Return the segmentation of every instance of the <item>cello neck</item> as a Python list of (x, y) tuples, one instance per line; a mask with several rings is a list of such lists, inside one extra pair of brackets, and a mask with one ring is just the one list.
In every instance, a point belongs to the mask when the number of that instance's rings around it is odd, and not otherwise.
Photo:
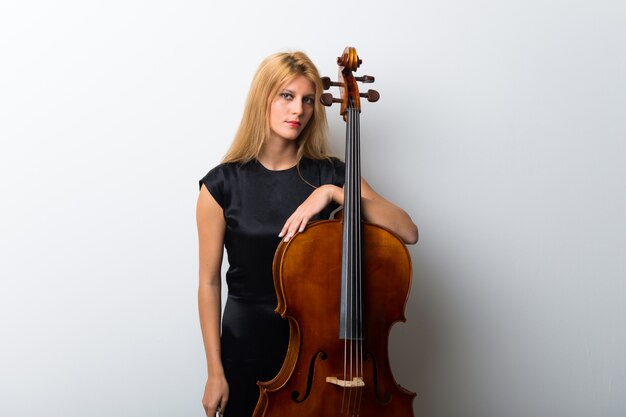
[(366, 97), (369, 102), (378, 101), (379, 95), (375, 90), (369, 90), (364, 95), (359, 92), (357, 81), (368, 83), (374, 82), (374, 77), (368, 76), (354, 77), (353, 72), (357, 70), (361, 63), (355, 49), (351, 47), (346, 47), (342, 55), (337, 60), (339, 67), (338, 82), (333, 82), (327, 77), (321, 78), (325, 89), (335, 86), (340, 87), (341, 99), (336, 99), (329, 93), (322, 94), (321, 99), (322, 104), (329, 106), (336, 102), (341, 102), (340, 113), (346, 122), (346, 150), (345, 155), (346, 165), (344, 191), (344, 217), (342, 242), (341, 291), (339, 333), (340, 339), (349, 340), (362, 340), (364, 317), (363, 306), (362, 257), (361, 196), (360, 133), (360, 97)]
[(347, 118), (346, 129), (346, 149), (345, 156), (346, 162), (344, 192), (344, 209), (342, 251), (341, 291), (341, 307), (339, 329), (339, 338), (347, 340), (361, 340), (363, 335), (362, 274), (361, 202), (360, 181), (361, 176), (360, 161), (360, 129), (359, 110), (353, 107), (349, 107), (346, 114)]

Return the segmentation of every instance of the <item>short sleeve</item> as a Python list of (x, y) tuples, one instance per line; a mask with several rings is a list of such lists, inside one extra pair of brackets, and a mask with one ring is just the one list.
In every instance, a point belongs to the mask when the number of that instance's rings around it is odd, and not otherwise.
[(199, 182), (199, 189), (204, 184), (209, 192), (220, 206), (224, 209), (225, 193), (225, 184), (224, 165), (218, 165), (218, 166), (209, 171)]

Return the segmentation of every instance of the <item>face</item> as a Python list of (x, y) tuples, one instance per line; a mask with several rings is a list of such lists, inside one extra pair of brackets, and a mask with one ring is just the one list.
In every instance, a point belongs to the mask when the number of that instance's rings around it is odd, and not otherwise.
[(313, 115), (315, 96), (315, 87), (313, 83), (305, 77), (301, 75), (286, 84), (279, 90), (278, 94), (271, 103), (269, 119), (270, 119), (271, 139), (288, 140), (295, 141), (306, 126)]

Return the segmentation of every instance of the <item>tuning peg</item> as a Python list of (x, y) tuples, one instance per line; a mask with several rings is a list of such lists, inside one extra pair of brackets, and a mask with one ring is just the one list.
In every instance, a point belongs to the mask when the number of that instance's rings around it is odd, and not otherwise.
[(331, 93), (325, 93), (321, 95), (320, 100), (321, 103), (326, 106), (330, 106), (334, 103), (341, 103), (342, 101), (341, 99), (337, 99), (333, 97)]
[(328, 90), (331, 86), (342, 86), (343, 84), (338, 82), (334, 82), (330, 80), (330, 77), (321, 77), (321, 79), (323, 86), (324, 90)]
[(360, 93), (360, 96), (366, 98), (370, 102), (375, 102), (379, 100), (380, 96), (380, 94), (375, 90), (370, 89), (366, 92), (368, 93)]
[(375, 79), (373, 76), (365, 75), (360, 77), (355, 77), (356, 80), (361, 82), (364, 83), (372, 83), (376, 80)]

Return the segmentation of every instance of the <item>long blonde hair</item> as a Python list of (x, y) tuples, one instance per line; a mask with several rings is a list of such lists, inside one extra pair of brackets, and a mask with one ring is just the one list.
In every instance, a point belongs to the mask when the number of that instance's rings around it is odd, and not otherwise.
[(272, 54), (261, 63), (254, 76), (244, 109), (241, 122), (231, 145), (222, 162), (238, 162), (245, 163), (258, 158), (262, 148), (270, 134), (269, 109), (272, 101), (277, 95), (281, 87), (299, 76), (303, 76), (312, 82), (315, 87), (315, 98), (313, 115), (297, 139), (298, 148), (297, 155), (299, 160), (304, 156), (314, 159), (328, 158), (327, 123), (325, 110), (319, 99), (322, 93), (323, 88), (318, 70), (305, 53), (297, 51)]

